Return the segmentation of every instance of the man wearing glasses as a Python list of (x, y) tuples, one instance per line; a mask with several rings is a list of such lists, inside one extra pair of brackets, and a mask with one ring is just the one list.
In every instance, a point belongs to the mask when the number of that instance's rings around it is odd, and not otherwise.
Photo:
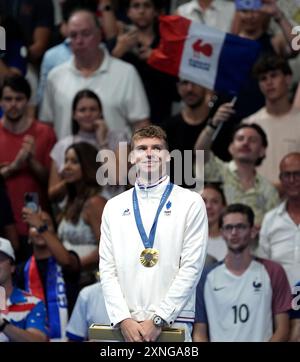
[(250, 245), (256, 233), (254, 226), (254, 215), (251, 208), (242, 204), (231, 204), (225, 210), (220, 219), (220, 225), (223, 237), (227, 244), (228, 252), (224, 260), (217, 263), (203, 273), (197, 288), (196, 315), (193, 333), (193, 340), (198, 342), (203, 341), (239, 341), (243, 342), (258, 341), (287, 341), (289, 334), (289, 321), (288, 312), (291, 306), (290, 289), (287, 278), (283, 269), (279, 264), (269, 260), (256, 258), (251, 254)]
[(263, 221), (260, 234), (259, 245), (260, 255), (271, 259), (281, 264), (284, 268), (288, 276), (291, 288), (299, 281), (300, 269), (300, 179), (300, 152), (288, 153), (282, 160), (280, 164), (280, 172), (279, 176), (282, 188), (287, 199), (277, 207), (267, 213)]

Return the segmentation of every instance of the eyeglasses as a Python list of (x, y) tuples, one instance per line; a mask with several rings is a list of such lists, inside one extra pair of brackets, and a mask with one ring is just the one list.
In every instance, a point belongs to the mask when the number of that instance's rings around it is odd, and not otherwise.
[(242, 232), (246, 231), (249, 227), (249, 225), (241, 223), (237, 223), (239, 224), (231, 224), (223, 225), (222, 230), (226, 233), (231, 233), (234, 229), (238, 232)]
[(280, 174), (280, 179), (283, 181), (289, 181), (292, 176), (295, 181), (300, 181), (300, 169), (299, 171), (289, 172), (288, 171), (282, 172)]

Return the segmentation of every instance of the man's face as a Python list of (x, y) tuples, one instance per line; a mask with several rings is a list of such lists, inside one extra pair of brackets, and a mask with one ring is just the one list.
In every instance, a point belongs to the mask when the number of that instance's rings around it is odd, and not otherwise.
[[(47, 242), (44, 237), (43, 234), (39, 234), (36, 228), (34, 227), (30, 227), (29, 230), (29, 234), (30, 242), (35, 246), (41, 248), (47, 248)], [(41, 219), (42, 219), (43, 224), (47, 224), (48, 228), (49, 231), (54, 233), (55, 231), (54, 226), (52, 222), (50, 217), (46, 213), (42, 213)]]
[(139, 28), (144, 29), (142, 28), (147, 28), (153, 24), (154, 20), (157, 16), (158, 15), (156, 10), (151, 0), (131, 0), (129, 6), (129, 8), (127, 14), (132, 23), (138, 27)]
[(11, 261), (9, 257), (4, 253), (0, 251), (0, 284), (1, 286), (5, 286), (7, 283), (7, 282), (11, 280), (11, 276), (14, 270), (15, 266), (11, 264)]
[(265, 155), (265, 148), (262, 143), (261, 137), (254, 128), (245, 128), (238, 130), (235, 134), (233, 140), (229, 147), (229, 150), (234, 160), (246, 163), (255, 164), (257, 160)]
[(266, 22), (267, 22), (268, 16), (262, 12), (257, 10), (242, 10), (237, 12), (239, 18), (240, 28), (242, 31), (249, 32), (257, 31), (258, 29), (263, 30)]
[(4, 87), (2, 95), (1, 104), (3, 111), (4, 114), (7, 120), (11, 122), (17, 122), (25, 115), (27, 110), (28, 100), (25, 95), (24, 93), (16, 92), (12, 89), (9, 87)]
[(239, 254), (243, 252), (247, 248), (248, 248), (250, 244), (252, 239), (255, 235), (254, 229), (250, 227), (248, 220), (246, 215), (236, 212), (238, 213), (232, 213), (228, 214), (223, 218), (222, 235), (226, 243), (229, 250), (235, 254)]
[(277, 101), (288, 94), (289, 87), (291, 79), (291, 75), (286, 75), (280, 70), (273, 70), (259, 76), (259, 86), (261, 90), (267, 101), (272, 102)]
[(134, 146), (131, 157), (131, 163), (136, 165), (139, 176), (144, 179), (154, 182), (166, 174), (166, 164), (169, 160), (169, 153), (167, 149), (163, 140), (159, 138), (142, 138), (135, 141)]
[(83, 11), (75, 13), (69, 20), (68, 25), (68, 33), (71, 40), (71, 47), (75, 56), (81, 56), (88, 55), (95, 52), (98, 48), (101, 41), (101, 33), (99, 28), (97, 27), (93, 18), (89, 13)]
[(192, 108), (195, 108), (201, 105), (202, 105), (205, 100), (206, 93), (206, 89), (203, 87), (192, 82), (185, 80), (180, 80), (178, 84), (178, 92), (181, 98), (186, 105)]
[(280, 178), (282, 186), (287, 197), (291, 199), (296, 198), (300, 198), (300, 156), (295, 155), (291, 155), (291, 156), (286, 158), (281, 162), (280, 167)]

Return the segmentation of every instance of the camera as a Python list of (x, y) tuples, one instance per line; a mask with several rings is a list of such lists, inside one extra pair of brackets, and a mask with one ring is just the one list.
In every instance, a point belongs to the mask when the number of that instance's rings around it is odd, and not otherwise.
[(28, 192), (24, 194), (24, 205), (25, 207), (30, 209), (34, 212), (38, 212), (39, 208), (39, 200), (38, 193), (34, 192)]
[(262, 0), (235, 0), (236, 9), (239, 10), (256, 10), (261, 8), (262, 6)]

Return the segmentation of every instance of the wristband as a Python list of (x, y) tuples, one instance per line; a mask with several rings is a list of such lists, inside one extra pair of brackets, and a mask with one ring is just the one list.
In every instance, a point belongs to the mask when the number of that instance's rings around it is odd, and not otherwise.
[(219, 127), (218, 126), (213, 124), (211, 120), (207, 122), (207, 126), (208, 126), (213, 129), (215, 130)]

